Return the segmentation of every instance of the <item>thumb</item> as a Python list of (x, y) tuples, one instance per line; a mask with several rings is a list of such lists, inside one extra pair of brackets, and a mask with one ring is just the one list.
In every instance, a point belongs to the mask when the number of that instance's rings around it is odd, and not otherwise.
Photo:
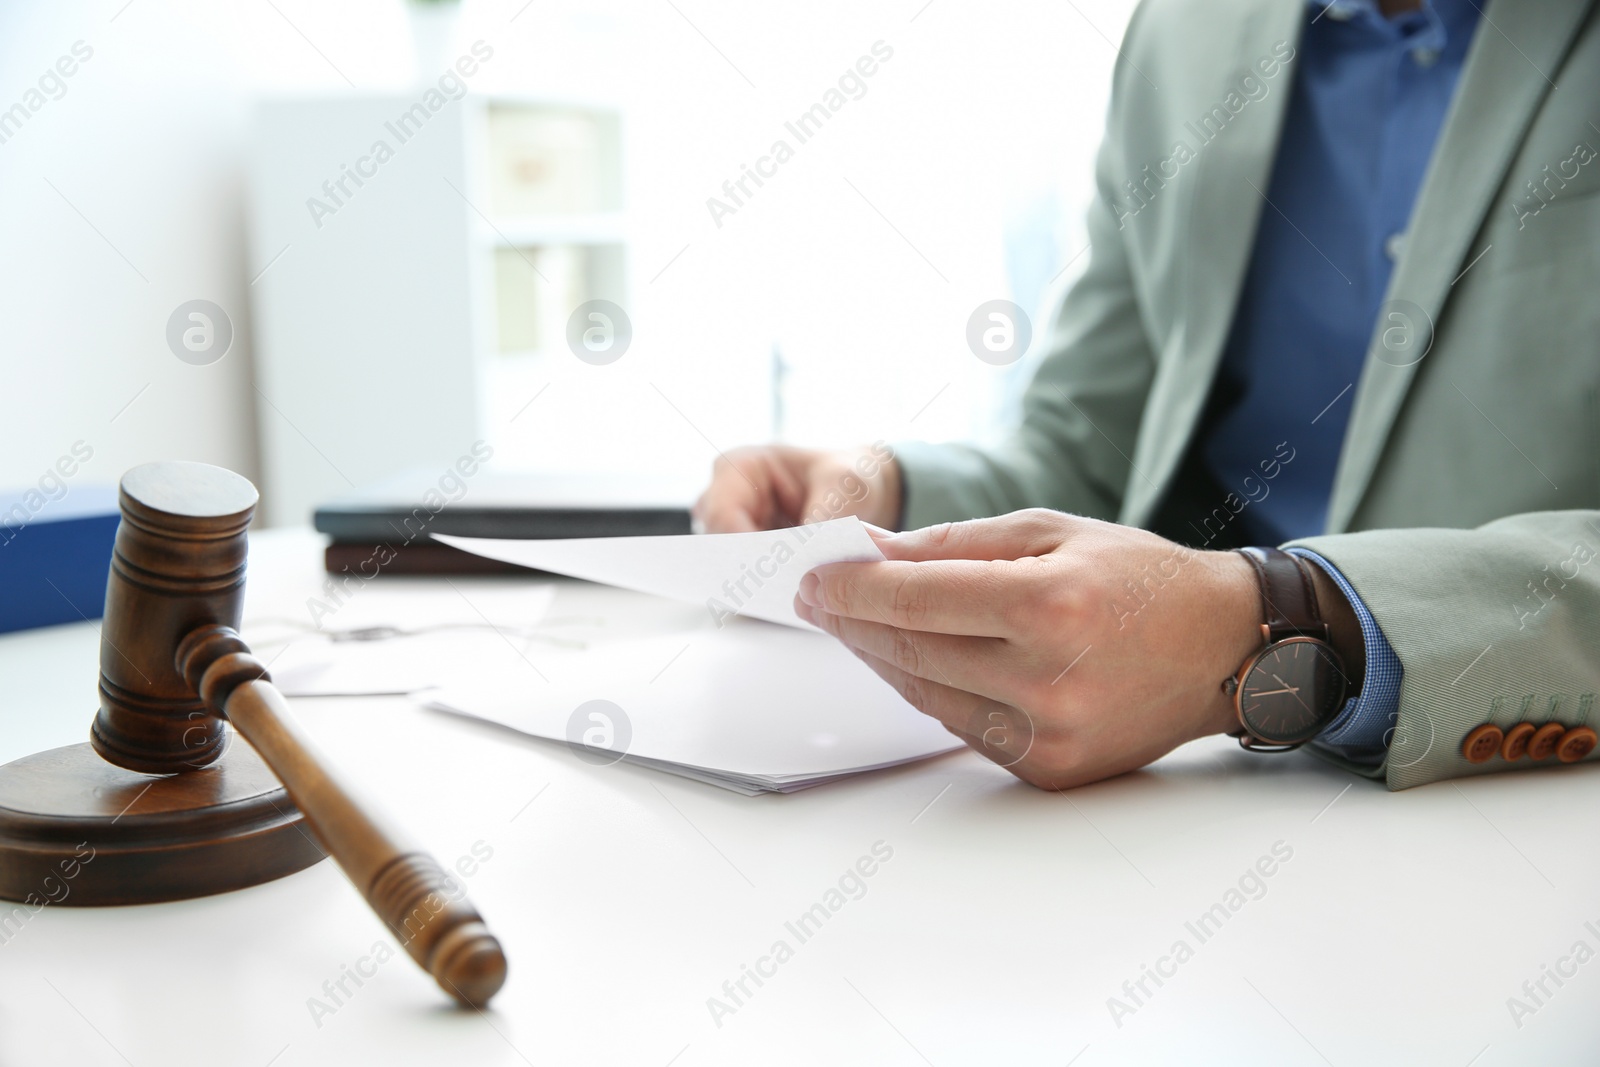
[(898, 534), (874, 534), (874, 539), (887, 558), (893, 560), (1010, 560), (1045, 554), (1059, 546), (1069, 533), (1073, 517), (1044, 509), (1030, 509), (1002, 516), (942, 524)]

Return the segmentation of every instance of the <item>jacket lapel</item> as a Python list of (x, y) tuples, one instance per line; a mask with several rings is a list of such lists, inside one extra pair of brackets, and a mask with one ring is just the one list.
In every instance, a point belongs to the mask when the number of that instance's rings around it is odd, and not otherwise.
[[(1217, 135), (1217, 144), (1201, 147), (1185, 220), (1174, 237), (1185, 248), (1179, 319), (1168, 343), (1183, 368), (1167, 397), (1157, 399), (1156, 419), (1147, 418), (1142, 434), (1140, 467), (1151, 476), (1131, 478), (1122, 520), (1138, 525), (1146, 521), (1179, 467), (1194, 434), (1219, 365), (1252, 251), (1296, 70), (1297, 58), (1280, 76), (1272, 92)], [(1222, 101), (1235, 89), (1239, 76), (1285, 40), (1297, 49), (1307, 17), (1306, 0), (1256, 0), (1242, 19), (1216, 20), (1217, 39), (1194, 43), (1195, 51), (1231, 54), (1232, 64), (1217, 67), (1213, 85), (1195, 94), (1196, 101)]]
[[(1476, 238), (1519, 146), (1547, 94), (1591, 0), (1545, 0), (1539, 3), (1491, 0), (1481, 17), (1449, 112), (1423, 182), (1406, 237), (1406, 250), (1392, 277), (1385, 301), (1406, 301), (1415, 306), (1401, 310), (1403, 317), (1375, 324), (1335, 479), (1327, 532), (1346, 531), (1371, 480), (1390, 431), (1420, 362), (1413, 355), (1431, 347), (1433, 324), (1438, 321), (1455, 281), (1482, 251)], [(1384, 346), (1385, 330), (1416, 330), (1389, 335), (1404, 347)]]

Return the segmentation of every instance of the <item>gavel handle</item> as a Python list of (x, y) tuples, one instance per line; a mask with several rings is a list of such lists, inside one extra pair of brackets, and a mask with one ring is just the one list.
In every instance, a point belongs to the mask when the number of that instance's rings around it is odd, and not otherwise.
[(470, 902), (430, 855), (405, 844), (399, 836), (382, 825), (341, 783), (293, 715), (287, 702), (235, 632), (219, 626), (197, 631), (179, 647), (179, 666), (209, 706), (232, 723), (275, 773), (321, 843), (416, 962), (431, 974), (448, 994), (465, 1004), (481, 1008), (503, 985), (508, 967), (501, 946)]

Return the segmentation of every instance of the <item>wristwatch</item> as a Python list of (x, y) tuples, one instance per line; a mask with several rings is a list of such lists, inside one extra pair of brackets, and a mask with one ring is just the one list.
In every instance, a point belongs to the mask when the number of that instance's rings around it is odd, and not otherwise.
[(1259, 582), (1265, 622), (1261, 625), (1263, 647), (1246, 659), (1235, 675), (1222, 682), (1223, 691), (1232, 697), (1240, 728), (1232, 733), (1244, 748), (1256, 751), (1290, 751), (1321, 733), (1342, 708), (1349, 688), (1343, 662), (1329, 642), (1329, 628), (1321, 618), (1308, 563), (1276, 548), (1251, 548), (1237, 550), (1251, 562)]

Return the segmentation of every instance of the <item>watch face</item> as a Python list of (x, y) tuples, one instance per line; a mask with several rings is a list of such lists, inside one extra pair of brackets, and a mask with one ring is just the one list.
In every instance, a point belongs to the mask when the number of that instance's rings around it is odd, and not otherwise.
[(1243, 724), (1260, 739), (1279, 744), (1296, 744), (1313, 738), (1331, 719), (1343, 702), (1346, 685), (1341, 663), (1328, 645), (1314, 638), (1294, 637), (1272, 644), (1257, 657), (1246, 675), (1237, 697)]

